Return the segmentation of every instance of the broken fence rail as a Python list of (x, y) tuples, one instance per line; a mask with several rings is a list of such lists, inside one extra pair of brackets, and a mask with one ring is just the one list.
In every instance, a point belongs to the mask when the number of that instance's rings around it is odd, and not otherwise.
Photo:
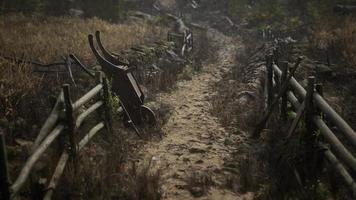
[[(11, 184), (7, 168), (8, 163), (7, 160), (6, 147), (4, 133), (0, 129), (0, 171), (1, 199), (14, 199), (20, 192), (27, 180), (35, 164), (52, 144), (58, 139), (60, 135), (66, 135), (68, 139), (63, 142), (67, 144), (62, 147), (62, 153), (51, 179), (45, 192), (44, 199), (51, 199), (53, 192), (58, 184), (59, 180), (62, 175), (66, 165), (70, 158), (75, 159), (75, 155), (101, 130), (104, 128), (110, 133), (112, 133), (112, 116), (110, 104), (110, 96), (108, 83), (102, 72), (97, 72), (96, 75), (98, 84), (81, 98), (73, 103), (71, 102), (69, 86), (68, 84), (63, 85), (62, 90), (50, 115), (42, 127), (32, 147), (31, 154), (24, 165), (15, 181)], [(83, 121), (97, 110), (102, 117), (99, 121), (79, 142), (75, 141), (75, 134), (79, 131)], [(83, 105), (91, 103), (93, 99), (95, 102), (88, 108), (78, 114), (78, 117), (74, 117), (74, 112), (78, 111)]]
[[(323, 97), (322, 86), (315, 83), (316, 79), (313, 75), (308, 78), (308, 85), (306, 90), (293, 76), (287, 82), (289, 90), (282, 92), (285, 94), (280, 97), (279, 109), (282, 121), (286, 120), (288, 101), (297, 114), (293, 121), (289, 131), (285, 139), (288, 140), (295, 131), (296, 127), (301, 120), (303, 116), (307, 131), (306, 142), (311, 144), (314, 148), (319, 147), (322, 151), (324, 156), (350, 189), (355, 197), (356, 195), (356, 184), (352, 174), (356, 174), (356, 158), (342, 141), (335, 135), (335, 127), (339, 135), (342, 134), (351, 142), (349, 148), (356, 149), (356, 133), (351, 127), (327, 102)], [(266, 112), (268, 112), (273, 102), (276, 101), (276, 94), (284, 87), (283, 82), (289, 73), (288, 63), (281, 66), (277, 54), (275, 50), (274, 53), (266, 56), (266, 76), (265, 80), (266, 84), (265, 90), (266, 100)], [(318, 142), (316, 132), (320, 132), (320, 137), (326, 142), (322, 143)], [(256, 131), (254, 136), (259, 137), (260, 131)]]

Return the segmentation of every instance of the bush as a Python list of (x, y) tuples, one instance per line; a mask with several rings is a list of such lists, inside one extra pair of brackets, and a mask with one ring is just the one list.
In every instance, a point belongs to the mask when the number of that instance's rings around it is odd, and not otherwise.
[(5, 0), (4, 3), (4, 12), (15, 12), (32, 13), (36, 13), (41, 11), (43, 6), (43, 0)]
[(86, 16), (89, 17), (94, 17), (94, 16), (107, 20), (112, 21), (116, 21), (122, 17), (123, 17), (123, 7), (122, 9), (123, 4), (122, 0), (81, 0), (81, 7), (84, 11)]

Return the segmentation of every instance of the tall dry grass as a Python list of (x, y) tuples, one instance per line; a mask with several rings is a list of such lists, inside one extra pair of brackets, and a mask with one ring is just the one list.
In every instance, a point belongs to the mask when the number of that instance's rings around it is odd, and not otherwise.
[(66, 55), (70, 53), (75, 53), (84, 59), (93, 61), (94, 60), (87, 41), (87, 34), (96, 32), (94, 30), (100, 30), (106, 38), (102, 38), (109, 49), (119, 50), (127, 48), (133, 45), (139, 44), (165, 37), (165, 30), (161, 28), (146, 22), (131, 24), (113, 24), (96, 18), (88, 19), (65, 17), (43, 17), (37, 16), (31, 17), (20, 15), (7, 15), (0, 17), (0, 51), (5, 54), (10, 55), (24, 55), (33, 59), (37, 59), (42, 62), (50, 62), (58, 59), (59, 56)]
[[(136, 22), (132, 24), (114, 24), (98, 19), (85, 19), (65, 17), (50, 17), (15, 15), (0, 16), (0, 55), (10, 57), (16, 57), (26, 60), (32, 60), (47, 63), (62, 61), (63, 56), (74, 53), (88, 65), (96, 64), (96, 59), (92, 54), (87, 41), (87, 34), (100, 30), (103, 34), (103, 42), (107, 48), (118, 52), (136, 45), (159, 40), (166, 38), (166, 29), (147, 22)], [(126, 195), (128, 199), (160, 199), (159, 186), (160, 175), (146, 173), (147, 170), (139, 170), (135, 173), (130, 173), (120, 169), (126, 161), (128, 152), (133, 152), (134, 150), (120, 144), (125, 137), (128, 141), (128, 132), (124, 138), (122, 128), (119, 130), (115, 129), (117, 139), (120, 135), (120, 140), (115, 140), (107, 147), (103, 141), (95, 142), (82, 153), (79, 165), (69, 167), (68, 172), (73, 168), (78, 168), (74, 176), (66, 176), (62, 178), (63, 187), (58, 190), (58, 199), (80, 195), (88, 195), (88, 198), (101, 197), (105, 195), (112, 197)], [(57, 97), (60, 85), (67, 80), (63, 77), (52, 74), (33, 73), (34, 66), (27, 64), (15, 62), (0, 58), (0, 126), (5, 126), (8, 145), (18, 147), (13, 140), (20, 138), (32, 141), (50, 110), (49, 96)], [(91, 82), (83, 80), (78, 86), (86, 92), (92, 87)], [(14, 157), (10, 157), (10, 166), (21, 167), (19, 163), (11, 162)], [(22, 159), (28, 156), (18, 155)], [(49, 176), (48, 169), (44, 174)], [(112, 177), (117, 174), (123, 177)], [(86, 194), (77, 194), (83, 191)], [(78, 79), (82, 77), (78, 76), (74, 77)], [(128, 187), (127, 191), (122, 189)], [(73, 87), (71, 87), (73, 95)]]
[[(158, 40), (166, 37), (166, 31), (162, 28), (146, 22), (138, 22), (134, 24), (113, 24), (96, 18), (88, 19), (65, 17), (26, 16), (18, 14), (0, 16), (0, 55), (5, 56), (37, 61), (44, 63), (51, 63), (57, 61), (62, 61), (62, 57), (72, 53), (74, 53), (88, 65), (92, 65), (96, 62), (87, 42), (87, 35), (98, 30), (102, 31), (104, 36), (103, 41), (108, 48), (112, 50), (119, 51), (135, 45)], [(12, 121), (19, 117), (27, 118), (20, 113), (28, 113), (28, 111), (19, 109), (28, 107), (28, 102), (31, 101), (39, 102), (41, 97), (47, 97), (53, 88), (58, 88), (61, 83), (57, 80), (55, 76), (46, 76), (47, 80), (41, 79), (45, 74), (32, 73), (34, 67), (26, 64), (17, 64), (4, 59), (0, 59), (0, 115), (5, 116), (5, 120)], [(39, 109), (42, 104), (38, 102), (35, 106)], [(26, 102), (22, 101), (27, 98)]]
[(317, 49), (327, 51), (329, 51), (340, 60), (342, 60), (348, 65), (356, 69), (356, 22), (354, 17), (345, 17), (347, 18), (340, 19), (333, 21), (329, 21), (321, 22), (315, 26), (311, 32), (310, 39), (310, 47), (313, 49)]

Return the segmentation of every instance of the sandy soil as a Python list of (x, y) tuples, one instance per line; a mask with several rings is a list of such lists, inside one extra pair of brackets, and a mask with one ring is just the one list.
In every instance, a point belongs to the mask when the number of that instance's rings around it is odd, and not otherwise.
[(230, 154), (234, 151), (234, 147), (227, 145), (225, 141), (226, 137), (229, 133), (210, 112), (212, 107), (209, 98), (215, 93), (213, 85), (217, 82), (222, 79), (222, 75), (228, 73), (231, 69), (232, 64), (236, 62), (236, 52), (238, 45), (230, 38), (220, 33), (212, 29), (208, 31), (209, 38), (218, 48), (216, 61), (205, 65), (202, 72), (192, 77), (192, 80), (184, 80), (179, 82), (176, 90), (170, 93), (161, 94), (157, 100), (170, 105), (175, 109), (170, 118), (163, 128), (166, 135), (160, 142), (152, 142), (147, 144), (141, 151), (141, 164), (149, 160), (155, 170), (160, 170), (162, 175), (162, 181), (163, 199), (252, 199), (253, 195), (249, 193), (241, 195), (225, 189), (226, 181), (231, 174), (223, 169), (224, 163), (228, 158)]

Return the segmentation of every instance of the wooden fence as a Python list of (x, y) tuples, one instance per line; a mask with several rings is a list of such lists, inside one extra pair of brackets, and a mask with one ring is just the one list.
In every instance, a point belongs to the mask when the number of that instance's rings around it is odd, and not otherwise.
[[(306, 128), (306, 135), (303, 137), (305, 145), (305, 151), (311, 154), (316, 151), (321, 151), (324, 159), (328, 162), (339, 175), (356, 198), (356, 184), (353, 177), (356, 171), (356, 159), (352, 152), (356, 146), (356, 133), (348, 124), (327, 102), (323, 97), (322, 84), (316, 84), (316, 80), (315, 76), (309, 76), (306, 89), (304, 89), (298, 81), (293, 76), (295, 71), (300, 64), (300, 60), (290, 69), (288, 62), (278, 62), (278, 51), (272, 51), (275, 52), (266, 56), (266, 71), (265, 84), (266, 110), (263, 118), (258, 125), (255, 131), (255, 137), (259, 137), (259, 134), (266, 124), (268, 119), (273, 111), (277, 109), (280, 113), (280, 118), (279, 123), (285, 123), (287, 119), (288, 108), (297, 113), (285, 137), (286, 141), (294, 134), (299, 122), (303, 120)], [(338, 138), (342, 135), (351, 145), (347, 145)]]
[[(45, 200), (51, 199), (53, 192), (56, 188), (60, 179), (69, 160), (75, 159), (75, 155), (84, 148), (93, 137), (100, 131), (105, 128), (109, 134), (112, 133), (112, 119), (110, 94), (107, 80), (101, 72), (96, 72), (97, 85), (78, 100), (73, 103), (70, 96), (70, 88), (68, 84), (63, 85), (62, 90), (50, 115), (42, 127), (32, 147), (31, 154), (27, 160), (20, 173), (13, 183), (10, 182), (10, 178), (8, 172), (8, 167), (5, 141), (3, 132), (0, 129), (0, 182), (2, 195), (2, 199), (13, 199), (19, 195), (30, 175), (32, 170), (36, 163), (50, 146), (57, 140), (61, 140), (61, 154), (58, 163), (48, 184), (47, 189), (44, 195)], [(82, 137), (80, 141), (76, 139), (83, 123), (95, 111), (99, 113), (101, 117), (98, 123), (90, 129), (89, 133)], [(84, 105), (89, 106), (82, 111)]]
[(187, 51), (188, 53), (193, 49), (194, 45), (193, 33), (189, 31), (188, 32), (184, 32), (183, 34), (178, 33), (174, 33), (168, 32), (167, 36), (167, 40), (170, 42), (174, 42), (175, 44), (175, 48), (179, 50), (181, 55), (184, 56)]

